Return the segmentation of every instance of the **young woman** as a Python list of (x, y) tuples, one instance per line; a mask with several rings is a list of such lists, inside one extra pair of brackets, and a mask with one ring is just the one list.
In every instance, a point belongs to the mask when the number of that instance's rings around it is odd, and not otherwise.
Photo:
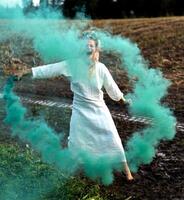
[(70, 124), (69, 140), (68, 144), (69, 148), (77, 149), (80, 148), (87, 151), (91, 152), (97, 156), (100, 155), (106, 155), (111, 156), (119, 154), (121, 158), (120, 162), (122, 162), (125, 173), (128, 180), (132, 180), (133, 178), (129, 169), (122, 144), (113, 120), (111, 115), (103, 99), (103, 93), (102, 88), (104, 87), (106, 91), (111, 98), (116, 101), (126, 101), (122, 93), (113, 79), (109, 71), (103, 63), (99, 62), (99, 41), (93, 37), (89, 37), (88, 40), (87, 51), (91, 61), (91, 65), (86, 69), (88, 69), (88, 73), (85, 78), (85, 81), (81, 79), (76, 79), (69, 69), (69, 67), (65, 61), (53, 64), (35, 67), (17, 73), (16, 75), (20, 77), (28, 73), (32, 73), (33, 78), (47, 78), (56, 76), (63, 75), (70, 78), (71, 84), (71, 89), (74, 93), (72, 113)]

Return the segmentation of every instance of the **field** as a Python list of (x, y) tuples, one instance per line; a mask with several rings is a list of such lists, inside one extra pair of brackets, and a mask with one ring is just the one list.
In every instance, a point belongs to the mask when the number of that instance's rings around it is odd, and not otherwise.
[[(12, 172), (15, 178), (18, 173), (18, 165), (23, 168), (23, 163), (27, 163), (32, 173), (38, 175), (30, 176), (30, 180), (35, 181), (34, 187), (40, 186), (40, 193), (44, 192), (44, 185), (42, 190), (42, 186), (38, 180), (39, 174), (44, 171), (43, 176), (47, 177), (48, 173), (54, 173), (55, 184), (51, 191), (46, 196), (40, 195), (40, 199), (48, 199), (52, 200), (56, 199), (111, 200), (161, 200), (180, 200), (184, 199), (184, 167), (183, 149), (184, 141), (182, 133), (179, 129), (173, 141), (162, 141), (158, 148), (158, 152), (153, 162), (149, 165), (141, 166), (137, 174), (135, 174), (135, 182), (131, 183), (127, 183), (123, 175), (116, 174), (114, 184), (106, 187), (91, 181), (82, 176), (78, 176), (67, 181), (64, 185), (53, 168), (45, 164), (40, 161), (37, 154), (16, 138), (11, 138), (9, 135), (10, 130), (1, 123), (0, 136), (1, 134), (0, 143), (1, 147), (0, 154), (0, 179), (1, 177), (0, 187), (7, 182), (5, 172), (1, 170), (12, 163)], [(184, 123), (184, 39), (184, 17), (170, 17), (166, 18), (135, 19), (117, 20), (95, 20), (91, 25), (110, 31), (111, 33), (121, 35), (129, 38), (139, 46), (145, 59), (149, 61), (151, 67), (160, 69), (163, 73), (172, 83), (168, 91), (168, 95), (162, 101), (171, 108), (179, 123)], [(62, 78), (47, 81), (41, 80), (33, 82), (28, 76), (23, 80), (16, 82), (15, 91), (23, 95), (39, 95), (40, 98), (44, 99), (48, 97), (71, 99), (72, 95), (70, 91), (68, 81)], [(59, 111), (45, 106), (25, 104), (29, 109), (29, 115), (36, 117), (40, 115), (40, 113), (44, 114), (46, 121), (58, 131), (68, 131), (70, 111), (66, 110)], [(122, 91), (126, 93), (131, 90), (131, 84), (124, 72), (118, 68), (119, 60), (117, 56), (102, 52), (101, 59), (110, 69), (114, 78)], [(19, 64), (26, 64), (32, 66), (34, 62), (37, 66), (42, 62), (38, 54), (33, 49), (28, 41), (20, 38), (13, 38), (13, 44), (19, 46), (19, 51), (14, 53), (13, 57), (19, 59)], [(141, 128), (140, 123), (129, 122), (118, 119), (114, 119), (124, 145), (133, 132)], [(0, 50), (0, 67), (2, 64), (13, 65), (17, 62), (12, 59), (10, 41), (1, 43)], [(117, 112), (120, 108), (120, 104), (112, 101), (105, 95), (106, 102), (112, 112)], [(3, 120), (4, 114), (3, 108), (0, 112), (0, 119)], [(6, 80), (1, 75), (1, 84)], [(123, 113), (127, 113), (127, 108), (122, 108)], [(23, 159), (16, 159), (22, 154)], [(39, 161), (35, 165), (35, 159)], [(5, 105), (1, 102), (2, 107)], [(25, 172), (24, 176), (28, 176)], [(65, 193), (61, 193), (64, 189)]]

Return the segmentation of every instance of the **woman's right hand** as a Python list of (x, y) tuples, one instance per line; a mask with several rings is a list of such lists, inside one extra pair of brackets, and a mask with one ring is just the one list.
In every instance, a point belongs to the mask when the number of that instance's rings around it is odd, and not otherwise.
[(29, 68), (25, 68), (27, 69), (17, 70), (14, 75), (19, 81), (23, 76), (31, 73), (31, 69)]
[(23, 76), (27, 74), (31, 73), (31, 69), (27, 67), (24, 66), (23, 68), (14, 68), (6, 67), (7, 66), (3, 67), (3, 71), (5, 75), (8, 75), (13, 76), (18, 80), (20, 80), (22, 77)]
[(27, 66), (28, 65), (20, 60), (21, 59), (15, 58), (11, 58), (8, 63), (3, 65), (3, 71), (4, 75), (13, 76), (17, 79), (19, 80), (20, 78), (26, 74), (31, 73), (31, 68)]

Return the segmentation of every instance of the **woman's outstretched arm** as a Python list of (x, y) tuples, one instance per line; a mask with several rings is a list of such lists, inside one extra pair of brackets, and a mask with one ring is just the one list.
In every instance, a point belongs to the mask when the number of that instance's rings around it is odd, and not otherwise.
[(71, 75), (70, 71), (69, 70), (69, 66), (68, 66), (66, 61), (62, 61), (57, 63), (45, 65), (29, 68), (25, 68), (21, 70), (15, 70), (12, 75), (17, 76), (19, 78), (20, 78), (25, 75), (31, 74), (33, 79), (38, 79), (51, 78), (56, 77), (62, 75), (67, 76), (65, 77), (70, 77)]
[(69, 73), (69, 68), (66, 61), (61, 61), (63, 62), (60, 62), (52, 64), (45, 65), (31, 68), (32, 77), (35, 79), (50, 78), (56, 77), (62, 75), (66, 76), (67, 77), (71, 76), (70, 71)]

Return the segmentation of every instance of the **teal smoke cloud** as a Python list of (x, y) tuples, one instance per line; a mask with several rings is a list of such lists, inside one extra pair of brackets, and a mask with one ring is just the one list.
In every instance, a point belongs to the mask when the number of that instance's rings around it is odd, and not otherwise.
[(161, 140), (172, 140), (176, 132), (175, 128), (176, 120), (171, 111), (167, 106), (161, 103), (162, 98), (167, 95), (167, 90), (170, 84), (170, 81), (164, 78), (161, 71), (157, 69), (150, 68), (147, 61), (142, 57), (141, 52), (137, 45), (138, 44), (133, 43), (128, 39), (117, 36), (113, 36), (107, 33), (104, 33), (100, 31), (98, 36), (102, 42), (104, 46), (103, 48), (107, 50), (114, 51), (119, 53), (122, 63), (122, 68), (126, 70), (130, 78), (135, 77), (139, 80), (133, 85), (133, 92), (126, 95), (128, 99), (129, 97), (132, 101), (132, 104), (129, 109), (129, 112), (133, 115), (139, 117), (146, 117), (152, 120), (152, 124), (150, 126), (138, 132), (134, 133), (127, 143), (126, 148), (127, 151), (126, 154), (132, 170), (136, 172), (141, 164), (148, 164), (152, 161), (154, 157), (156, 152), (156, 148)]
[(26, 118), (26, 108), (22, 105), (18, 96), (12, 91), (13, 87), (13, 79), (11, 76), (7, 81), (7, 83), (4, 88), (4, 98), (6, 102), (6, 110), (7, 114), (5, 119), (5, 123), (11, 127), (12, 132), (13, 136), (18, 136), (22, 140), (31, 144), (33, 148), (40, 152), (42, 159), (46, 162), (50, 164), (54, 165), (64, 173), (69, 176), (73, 174), (82, 166), (84, 167), (84, 171), (90, 178), (95, 180), (99, 177), (105, 185), (112, 183), (113, 179), (113, 170), (120, 170), (121, 166), (116, 162), (120, 159), (118, 157), (110, 158), (108, 156), (104, 157), (97, 157), (90, 153), (85, 150), (76, 153), (71, 151), (67, 148), (61, 149), (61, 139), (56, 132), (47, 125), (44, 121), (40, 120), (32, 120)]
[[(137, 171), (141, 164), (149, 164), (153, 159), (155, 155), (157, 147), (161, 140), (170, 139), (174, 138), (176, 120), (169, 108), (159, 102), (167, 93), (170, 82), (164, 78), (162, 74), (159, 70), (150, 68), (142, 56), (140, 50), (136, 44), (125, 38), (118, 36), (114, 36), (99, 29), (96, 33), (102, 44), (103, 51), (114, 51), (119, 53), (122, 63), (121, 67), (127, 71), (129, 78), (137, 77), (138, 81), (133, 85), (133, 92), (126, 96), (132, 99), (132, 104), (129, 109), (131, 115), (149, 117), (153, 123), (148, 127), (138, 132), (134, 133), (127, 143), (126, 148), (127, 158), (133, 171)], [(20, 7), (13, 16), (14, 19), (22, 19), (9, 21), (4, 27), (13, 34), (8, 35), (3, 39), (10, 38), (14, 34), (31, 39), (34, 49), (38, 52), (45, 63), (49, 63), (64, 60), (68, 60), (74, 73), (76, 68), (76, 59), (85, 60), (80, 67), (79, 73), (77, 78), (82, 79), (86, 64), (89, 64), (85, 51), (85, 42), (81, 37), (81, 31), (85, 29), (88, 25), (89, 21), (70, 21), (63, 18), (60, 20), (61, 15), (52, 11), (47, 11), (52, 20), (44, 19), (42, 13), (34, 15), (29, 19), (24, 16)], [(30, 142), (34, 148), (40, 152), (44, 161), (54, 164), (59, 168), (69, 174), (74, 173), (80, 165), (77, 158), (67, 149), (61, 149), (60, 144), (61, 139), (57, 135), (44, 121), (32, 121), (25, 118), (26, 108), (22, 106), (17, 95), (12, 92), (13, 84), (11, 78), (5, 86), (4, 95), (6, 102), (6, 106), (7, 114), (5, 122), (12, 127), (12, 134), (17, 135), (22, 139)], [(80, 156), (84, 161), (84, 170), (88, 176), (94, 179), (101, 177), (104, 184), (110, 184), (113, 180), (113, 175), (112, 173), (114, 169), (120, 170), (120, 166), (117, 164), (118, 158), (110, 159), (106, 157), (97, 160), (91, 155), (80, 152)]]

